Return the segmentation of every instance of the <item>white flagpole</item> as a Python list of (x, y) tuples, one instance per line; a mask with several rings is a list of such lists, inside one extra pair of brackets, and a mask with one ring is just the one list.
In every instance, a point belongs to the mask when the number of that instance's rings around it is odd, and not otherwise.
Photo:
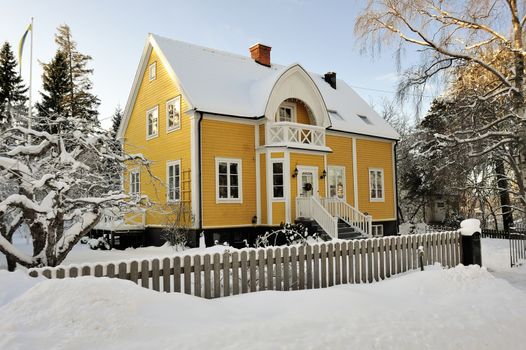
[(30, 63), (29, 84), (29, 98), (28, 119), (28, 128), (31, 129), (32, 125), (32, 77), (33, 55), (33, 32), (34, 30), (33, 17), (31, 17), (31, 35), (30, 56)]

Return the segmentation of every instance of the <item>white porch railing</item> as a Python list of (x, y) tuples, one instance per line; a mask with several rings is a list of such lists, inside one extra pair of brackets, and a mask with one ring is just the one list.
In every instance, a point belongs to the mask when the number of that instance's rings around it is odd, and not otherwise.
[(318, 126), (287, 122), (273, 122), (271, 123), (267, 123), (266, 128), (266, 143), (269, 145), (284, 144), (282, 145), (295, 144), (301, 146), (309, 145), (321, 147), (325, 147), (325, 128)]
[(338, 198), (321, 198), (320, 201), (321, 205), (333, 216), (341, 219), (349, 225), (360, 231), (360, 233), (364, 234), (369, 237), (372, 237), (372, 216), (364, 214), (344, 201)]
[(145, 227), (146, 215), (146, 211), (142, 209), (131, 211), (122, 211), (118, 210), (106, 209), (97, 225), (96, 224), (95, 229), (113, 231), (118, 230), (141, 229)]
[(326, 233), (330, 236), (334, 238), (338, 238), (338, 218), (330, 214), (315, 197), (298, 197), (296, 200), (296, 217), (305, 217), (314, 219)]

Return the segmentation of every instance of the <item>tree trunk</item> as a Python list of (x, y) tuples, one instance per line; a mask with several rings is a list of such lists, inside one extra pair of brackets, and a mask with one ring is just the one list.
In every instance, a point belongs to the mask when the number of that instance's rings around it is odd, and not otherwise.
[(505, 231), (509, 231), (510, 227), (513, 226), (513, 216), (511, 207), (511, 203), (509, 189), (509, 185), (505, 171), (504, 163), (502, 159), (495, 159), (495, 172), (497, 179), (497, 186), (499, 191), (499, 195), (503, 222), (503, 226)]
[(16, 267), (16, 259), (13, 257), (9, 255), (6, 255), (6, 256), (8, 271), (12, 272), (15, 271)]

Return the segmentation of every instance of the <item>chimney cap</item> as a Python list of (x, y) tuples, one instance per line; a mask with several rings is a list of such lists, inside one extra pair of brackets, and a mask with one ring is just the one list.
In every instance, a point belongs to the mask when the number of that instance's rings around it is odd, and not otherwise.
[(255, 43), (249, 47), (249, 50), (252, 50), (254, 48), (264, 48), (271, 49), (271, 46), (266, 45), (259, 42), (257, 42)]

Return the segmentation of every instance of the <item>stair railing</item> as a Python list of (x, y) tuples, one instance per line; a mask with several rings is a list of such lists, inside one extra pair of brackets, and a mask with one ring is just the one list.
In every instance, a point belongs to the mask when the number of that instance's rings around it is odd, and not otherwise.
[(349, 225), (368, 237), (372, 237), (372, 216), (366, 215), (350, 205), (346, 202), (341, 199), (337, 198), (320, 198), (320, 202), (324, 209), (334, 217), (339, 218), (345, 222)]
[(296, 217), (305, 217), (314, 219), (318, 224), (330, 237), (334, 238), (338, 238), (338, 218), (330, 214), (324, 207), (319, 200), (312, 196), (310, 197), (297, 197), (296, 202)]

